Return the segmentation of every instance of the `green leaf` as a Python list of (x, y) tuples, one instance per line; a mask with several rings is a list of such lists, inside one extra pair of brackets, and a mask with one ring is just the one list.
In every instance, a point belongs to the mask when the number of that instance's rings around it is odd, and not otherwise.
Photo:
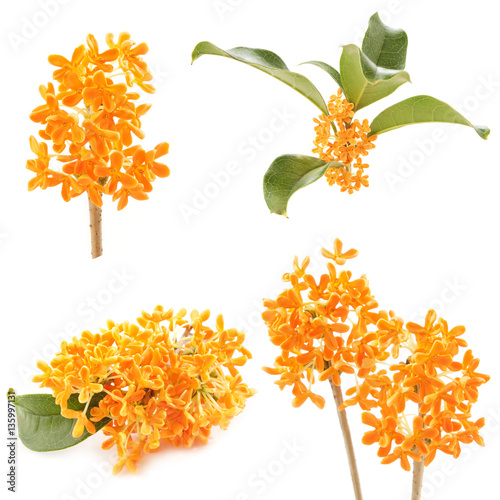
[[(58, 450), (73, 446), (83, 441), (92, 435), (85, 430), (80, 438), (72, 438), (72, 430), (76, 420), (63, 417), (60, 413), (61, 409), (52, 395), (45, 394), (16, 395), (15, 402), (18, 425), (19, 437), (25, 446), (32, 450), (42, 452)], [(86, 405), (79, 402), (77, 394), (72, 394), (68, 400), (68, 408), (79, 411), (83, 410)], [(90, 415), (90, 408), (97, 406), (106, 394), (102, 392), (93, 396), (87, 410), (87, 415)], [(112, 419), (106, 418), (94, 424), (97, 431), (109, 423)]]
[(305, 64), (309, 64), (314, 65), (322, 69), (330, 75), (341, 89), (342, 89), (343, 93), (344, 91), (340, 74), (337, 70), (328, 64), (320, 61), (306, 61), (308, 62), (301, 63), (301, 65)]
[(409, 74), (405, 71), (399, 71), (378, 66), (367, 57), (356, 45), (351, 44), (343, 47), (340, 63), (340, 72), (343, 86), (347, 99), (354, 104), (354, 110), (356, 111), (365, 107), (389, 95), (403, 84), (410, 81)]
[(385, 25), (381, 20), (377, 12), (369, 19), (369, 25), (364, 38), (362, 46), (362, 52), (376, 65), (388, 69), (397, 70), (401, 70), (405, 69), (408, 38), (404, 30), (391, 28)]
[(440, 122), (460, 124), (473, 127), (481, 138), (486, 139), (490, 132), (489, 128), (484, 126), (475, 126), (463, 116), (447, 104), (435, 98), (428, 96), (422, 95), (409, 98), (394, 105), (381, 112), (378, 116), (376, 116), (370, 125), (371, 130), (369, 135), (378, 135), (408, 125), (417, 123)]
[(216, 55), (226, 57), (241, 62), (258, 69), (276, 78), (297, 91), (318, 107), (322, 113), (328, 115), (328, 109), (322, 96), (310, 80), (301, 74), (290, 71), (282, 59), (276, 54), (268, 50), (243, 47), (238, 47), (225, 51), (210, 43), (205, 41), (197, 44), (192, 53), (192, 63), (203, 55)]
[(264, 180), (263, 184), (265, 201), (272, 213), (286, 216), (287, 212), (287, 206), (290, 198), (296, 191), (314, 182), (323, 176), (328, 168), (338, 168), (344, 165), (338, 162), (327, 162), (318, 158), (304, 155), (284, 155), (275, 159), (264, 176)]

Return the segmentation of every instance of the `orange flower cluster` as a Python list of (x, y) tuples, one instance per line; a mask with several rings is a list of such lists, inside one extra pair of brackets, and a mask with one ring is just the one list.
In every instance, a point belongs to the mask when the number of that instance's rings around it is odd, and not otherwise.
[[(281, 355), (275, 359), (274, 368), (264, 368), (267, 373), (281, 376), (276, 383), (279, 387), (292, 386), (293, 406), (300, 406), (308, 399), (322, 409), (325, 399), (311, 390), (316, 378), (322, 381), (330, 378), (335, 385), (340, 386), (342, 374), (351, 374), (356, 383), (346, 391), (346, 399), (340, 409), (355, 405), (364, 410), (362, 421), (375, 429), (365, 434), (362, 441), (366, 444), (378, 443), (382, 463), (390, 463), (399, 459), (403, 468), (409, 470), (409, 457), (430, 464), (439, 450), (457, 457), (460, 453), (460, 443), (483, 442), (477, 431), (484, 425), (484, 419), (471, 420), (471, 410), (478, 397), (478, 387), (489, 380), (489, 376), (476, 372), (479, 362), (469, 349), (458, 362), (459, 349), (468, 346), (460, 337), (466, 329), (461, 326), (449, 329), (445, 320), (437, 319), (435, 311), (429, 311), (424, 327), (409, 322), (405, 329), (403, 320), (391, 312), (379, 311), (365, 275), (354, 280), (350, 271), (339, 271), (335, 265), (344, 265), (346, 260), (358, 256), (355, 249), (342, 253), (342, 242), (335, 240), (333, 252), (323, 248), (322, 255), (332, 261), (327, 263), (327, 272), (317, 280), (307, 272), (309, 257), (300, 266), (297, 257), (294, 262), (294, 272), (283, 275), (283, 280), (292, 285), (273, 300), (263, 300), (266, 310), (262, 316), (268, 327), (271, 342), (281, 348)], [(410, 426), (406, 409), (413, 402), (417, 415)]]
[[(129, 196), (138, 200), (146, 200), (156, 177), (166, 177), (170, 174), (168, 166), (156, 161), (168, 152), (168, 144), (164, 141), (148, 152), (139, 145), (133, 145), (133, 135), (140, 139), (146, 137), (141, 128), (141, 118), (151, 108), (149, 104), (135, 105), (140, 94), (128, 91), (134, 84), (147, 93), (153, 93), (156, 89), (149, 83), (153, 77), (142, 57), (149, 50), (145, 43), (135, 44), (128, 33), (121, 33), (115, 43), (112, 33), (106, 36), (107, 50), (100, 52), (96, 39), (91, 33), (87, 38), (87, 46), (81, 45), (75, 49), (70, 60), (60, 55), (49, 55), (49, 62), (58, 68), (52, 74), (58, 85), (56, 90), (53, 83), (40, 86), (40, 93), (44, 103), (33, 110), (29, 118), (45, 127), (39, 134), (41, 138), (52, 142), (53, 154), (49, 154), (47, 143), (37, 141), (35, 137), (30, 136), (30, 147), (37, 158), (27, 160), (27, 168), (35, 174), (28, 184), (29, 191), (60, 185), (63, 199), (68, 201), (86, 192), (93, 203), (101, 208), (103, 194), (112, 195), (114, 201), (118, 201), (118, 211), (127, 205)], [(61, 170), (49, 169), (49, 163), (53, 157), (62, 163)], [(124, 82), (115, 83), (115, 77), (124, 77)]]
[[(320, 380), (327, 380), (330, 376), (336, 385), (340, 385), (340, 373), (354, 373), (356, 368), (364, 373), (370, 371), (369, 360), (372, 353), (367, 351), (367, 341), (362, 334), (365, 326), (376, 321), (377, 314), (372, 311), (378, 305), (372, 294), (365, 276), (353, 280), (351, 271), (338, 272), (334, 263), (342, 265), (348, 260), (357, 256), (357, 251), (352, 249), (342, 253), (342, 242), (335, 240), (334, 251), (322, 249), (323, 256), (332, 261), (327, 264), (328, 274), (323, 274), (317, 281), (307, 270), (310, 260), (307, 256), (300, 266), (296, 256), (294, 263), (294, 271), (283, 276), (284, 281), (290, 283), (291, 287), (282, 292), (275, 300), (263, 300), (267, 310), (263, 312), (263, 318), (269, 329), (271, 343), (281, 347), (281, 355), (276, 359), (274, 368), (264, 368), (267, 373), (281, 376), (276, 383), (281, 389), (290, 384), (295, 397), (292, 404), (297, 407), (309, 398), (321, 409), (325, 403), (324, 399), (311, 391), (316, 371)], [(358, 321), (352, 327), (348, 322), (354, 314)], [(349, 332), (348, 339), (343, 337)]]
[[(328, 104), (329, 116), (323, 114), (314, 119), (316, 136), (314, 142), (315, 148), (311, 151), (318, 155), (320, 159), (329, 162), (333, 161), (340, 162), (345, 166), (337, 168), (329, 168), (325, 174), (329, 185), (339, 184), (342, 192), (347, 191), (351, 194), (362, 186), (369, 187), (368, 176), (363, 173), (370, 166), (362, 162), (362, 156), (366, 156), (369, 150), (375, 147), (374, 142), (377, 136), (367, 137), (370, 130), (367, 119), (361, 123), (356, 119), (352, 119), (354, 115), (354, 105), (342, 97), (342, 92), (339, 88), (337, 95), (332, 95)], [(332, 123), (336, 124), (336, 130), (332, 130)]]
[[(173, 309), (166, 311), (158, 305), (152, 314), (143, 312), (135, 324), (127, 322), (116, 324), (110, 319), (98, 335), (87, 331), (70, 343), (62, 342), (61, 349), (49, 365), (42, 361), (37, 364), (44, 374), (35, 376), (33, 380), (52, 390), (63, 416), (76, 420), (73, 430), (73, 437), (81, 436), (85, 427), (90, 434), (95, 432), (94, 423), (108, 417), (112, 421), (103, 428), (104, 434), (110, 437), (101, 445), (103, 449), (117, 448), (118, 462), (114, 468), (114, 473), (120, 472), (125, 465), (130, 472), (135, 472), (143, 453), (157, 452), (161, 441), (178, 446), (190, 447), (197, 438), (205, 444), (213, 425), (227, 429), (230, 419), (241, 412), (247, 401), (255, 392), (244, 383), (238, 370), (252, 355), (243, 346), (244, 334), (234, 329), (225, 329), (222, 314), (217, 317), (215, 331), (205, 325), (210, 315), (209, 310), (199, 313), (193, 310), (188, 321), (185, 308), (174, 315)], [(67, 401), (71, 394), (79, 394), (78, 400), (86, 405), (83, 411), (68, 410)], [(97, 406), (89, 407), (92, 396), (103, 392), (106, 394)]]
[[(435, 310), (429, 310), (423, 326), (410, 322), (403, 328), (403, 321), (392, 314), (378, 320), (376, 334), (378, 347), (385, 350), (390, 347), (392, 357), (396, 359), (389, 367), (390, 374), (385, 370), (380, 370), (363, 380), (366, 407), (378, 408), (380, 416), (376, 416), (369, 411), (362, 414), (363, 422), (375, 428), (363, 436), (363, 444), (379, 444), (378, 456), (383, 457), (382, 463), (390, 463), (399, 459), (404, 470), (410, 470), (409, 458), (429, 464), (433, 461), (438, 450), (458, 458), (461, 452), (461, 444), (468, 444), (474, 441), (484, 447), (483, 439), (478, 432), (484, 425), (485, 419), (472, 420), (471, 410), (478, 397), (478, 387), (487, 382), (490, 376), (477, 372), (479, 361), (469, 349), (459, 357), (460, 348), (467, 348), (467, 342), (461, 338), (466, 328), (460, 325), (450, 329), (446, 321), (437, 317)], [(410, 425), (406, 412), (407, 405), (412, 402), (418, 405), (418, 414)], [(351, 394), (362, 392), (352, 387)], [(399, 352), (401, 348), (405, 351), (402, 359)], [(346, 405), (351, 404), (352, 400), (347, 400)]]

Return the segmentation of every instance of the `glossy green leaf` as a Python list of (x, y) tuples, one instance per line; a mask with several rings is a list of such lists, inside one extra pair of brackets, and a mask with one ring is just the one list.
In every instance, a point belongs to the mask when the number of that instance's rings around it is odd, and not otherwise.
[(407, 82), (410, 82), (409, 74), (405, 71), (384, 68), (373, 63), (356, 45), (351, 44), (343, 47), (340, 63), (340, 73), (345, 94), (348, 100), (354, 104), (354, 109), (359, 110), (393, 93), (398, 87)]
[(192, 60), (193, 62), (203, 55), (216, 55), (226, 57), (246, 64), (262, 71), (274, 77), (297, 91), (318, 107), (323, 114), (328, 114), (327, 106), (322, 96), (310, 80), (298, 73), (290, 71), (282, 59), (276, 54), (268, 50), (243, 47), (237, 47), (226, 51), (221, 49), (209, 42), (204, 41), (197, 44), (192, 54)]
[[(85, 430), (80, 438), (72, 438), (72, 430), (76, 420), (63, 417), (60, 413), (61, 407), (57, 405), (53, 396), (48, 394), (30, 394), (16, 396), (15, 401), (19, 437), (25, 446), (32, 450), (42, 452), (58, 450), (73, 446), (83, 441), (92, 435)], [(78, 395), (72, 394), (68, 400), (68, 408), (80, 411), (86, 406), (78, 401)], [(90, 409), (98, 405), (100, 401), (107, 394), (103, 392), (93, 395), (86, 414), (90, 416)], [(99, 422), (94, 423), (97, 432), (112, 420), (104, 419)]]
[(334, 68), (328, 64), (320, 61), (308, 61), (300, 64), (309, 64), (314, 65), (322, 69), (330, 75), (341, 89), (344, 91), (343, 89), (341, 77), (339, 72)]
[(385, 25), (381, 20), (377, 12), (369, 19), (369, 25), (362, 44), (362, 52), (377, 66), (394, 70), (401, 70), (405, 69), (408, 38), (404, 30), (391, 28)]
[(433, 122), (439, 122), (459, 124), (469, 126), (475, 129), (479, 136), (486, 140), (490, 132), (489, 128), (484, 126), (475, 126), (463, 116), (449, 105), (435, 98), (428, 96), (422, 95), (409, 98), (394, 105), (381, 112), (370, 124), (370, 135), (378, 135), (411, 124)]
[(296, 191), (314, 182), (323, 176), (328, 168), (337, 168), (344, 165), (338, 162), (327, 162), (318, 158), (304, 155), (284, 155), (275, 159), (264, 176), (263, 187), (265, 200), (272, 213), (286, 216), (287, 212), (287, 206), (290, 198)]

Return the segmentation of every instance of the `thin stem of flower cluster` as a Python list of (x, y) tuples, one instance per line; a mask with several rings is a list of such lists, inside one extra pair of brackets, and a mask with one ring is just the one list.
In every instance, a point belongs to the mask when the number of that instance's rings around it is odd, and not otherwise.
[[(339, 422), (341, 428), (348, 460), (354, 492), (356, 500), (363, 500), (359, 474), (356, 461), (354, 448), (351, 434), (345, 409), (339, 410), (340, 405), (343, 403), (342, 388), (333, 383), (332, 376), (329, 380), (332, 389), (334, 400), (336, 405)], [(327, 368), (330, 362), (326, 362), (326, 366)]]
[(91, 253), (93, 259), (97, 258), (102, 255), (103, 251), (102, 238), (102, 209), (94, 204), (91, 200), (89, 195), (89, 215), (90, 219), (91, 243)]
[[(425, 457), (421, 457), (420, 461), (413, 460), (413, 470), (412, 493), (411, 500), (420, 500), (421, 498), (425, 465)], [(419, 415), (420, 417), (424, 417), (420, 412)], [(420, 409), (420, 403), (419, 406)]]

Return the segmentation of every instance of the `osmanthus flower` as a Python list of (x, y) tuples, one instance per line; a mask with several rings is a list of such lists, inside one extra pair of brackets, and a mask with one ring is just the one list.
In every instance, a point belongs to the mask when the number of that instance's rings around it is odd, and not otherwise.
[(332, 95), (328, 104), (329, 115), (322, 114), (314, 120), (316, 137), (314, 141), (315, 148), (311, 151), (318, 155), (319, 159), (329, 162), (338, 162), (344, 165), (340, 167), (328, 168), (325, 173), (327, 180), (330, 185), (336, 184), (340, 186), (342, 192), (346, 191), (350, 194), (359, 190), (362, 186), (369, 187), (368, 176), (363, 174), (369, 165), (362, 162), (362, 157), (367, 155), (369, 150), (375, 147), (374, 142), (377, 136), (373, 135), (369, 136), (370, 128), (366, 119), (361, 122), (357, 119), (353, 119), (354, 113), (354, 104), (347, 101), (340, 88), (336, 94)]
[[(106, 327), (96, 334), (86, 331), (71, 342), (62, 342), (60, 351), (49, 364), (42, 361), (37, 364), (43, 373), (32, 379), (43, 387), (51, 389), (63, 417), (76, 420), (72, 431), (74, 439), (80, 437), (84, 431), (95, 433), (95, 425), (105, 419), (110, 421), (102, 429), (107, 438), (102, 445), (103, 450), (115, 447), (119, 458), (113, 473), (119, 473), (124, 466), (134, 473), (143, 454), (158, 451), (161, 442), (190, 447), (196, 439), (206, 444), (212, 428), (216, 426), (226, 429), (231, 419), (243, 410), (246, 400), (256, 392), (244, 383), (238, 369), (252, 356), (243, 345), (244, 334), (236, 329), (225, 327), (222, 315), (217, 316), (214, 329), (206, 325), (210, 312), (193, 310), (187, 318), (185, 308), (176, 313), (158, 305), (151, 314), (143, 312), (136, 323), (108, 321)], [(77, 395), (79, 402), (85, 405), (81, 412), (68, 408), (68, 401), (72, 395)], [(91, 406), (91, 400), (97, 394), (103, 395), (98, 404)]]
[[(121, 33), (115, 43), (112, 33), (106, 36), (107, 50), (101, 50), (94, 36), (88, 34), (86, 42), (75, 49), (70, 59), (60, 55), (49, 55), (49, 63), (56, 67), (53, 76), (55, 84), (51, 82), (39, 88), (43, 103), (32, 111), (30, 118), (43, 127), (39, 132), (42, 142), (38, 143), (34, 137), (30, 138), (31, 149), (40, 159), (39, 152), (44, 151), (43, 160), (28, 160), (27, 168), (36, 174), (27, 186), (30, 191), (38, 187), (42, 189), (60, 185), (63, 199), (69, 201), (87, 192), (90, 201), (91, 219), (93, 210), (98, 214), (95, 224), (100, 224), (100, 208), (103, 204), (102, 195), (111, 195), (113, 201), (118, 201), (118, 211), (127, 206), (129, 197), (145, 201), (152, 190), (152, 183), (157, 177), (164, 178), (170, 176), (169, 168), (156, 160), (168, 152), (168, 145), (165, 141), (146, 151), (133, 140), (144, 140), (145, 134), (141, 128), (141, 119), (150, 108), (150, 104), (138, 104), (139, 93), (132, 91), (133, 86), (147, 93), (153, 93), (152, 75), (143, 57), (148, 51), (148, 44), (132, 42), (128, 33)], [(146, 157), (140, 165), (134, 162), (133, 153), (139, 150), (143, 151)], [(123, 159), (117, 171), (118, 162), (111, 159), (120, 153)], [(60, 168), (54, 167), (54, 162), (59, 162)], [(93, 253), (98, 253), (98, 249), (93, 245)], [(113, 175), (108, 175), (108, 169), (113, 171)], [(50, 147), (54, 153), (47, 154)]]
[(310, 398), (318, 407), (323, 407), (325, 402), (321, 396), (312, 392), (312, 386), (317, 379), (322, 381), (330, 378), (335, 385), (340, 386), (341, 373), (350, 373), (370, 371), (375, 359), (385, 355), (371, 343), (372, 338), (367, 331), (368, 326), (375, 325), (380, 317), (374, 310), (378, 305), (371, 291), (366, 277), (353, 278), (352, 273), (345, 270), (339, 271), (336, 266), (341, 266), (348, 260), (357, 256), (357, 251), (353, 249), (343, 253), (341, 240), (335, 239), (333, 251), (323, 248), (322, 255), (329, 260), (326, 273), (316, 279), (306, 271), (310, 261), (307, 257), (300, 266), (297, 256), (294, 261), (294, 272), (283, 275), (283, 280), (291, 285), (274, 300), (268, 299), (264, 300), (265, 311), (262, 316), (268, 327), (271, 342), (281, 348), (281, 355), (275, 359), (274, 367), (264, 369), (268, 373), (281, 376), (277, 383), (281, 390), (289, 384), (295, 397), (293, 404), (298, 407)]
[[(305, 74), (289, 67), (279, 55), (267, 49), (238, 46), (225, 50), (207, 41), (198, 42), (192, 53), (193, 62), (205, 55), (215, 55), (246, 64), (271, 76), (293, 89), (321, 112), (315, 123), (314, 156), (299, 154), (285, 154), (278, 157), (271, 163), (263, 179), (263, 190), (266, 203), (272, 213), (287, 216), (288, 202), (296, 191), (326, 176), (329, 185), (338, 185), (341, 191), (351, 193), (369, 185), (364, 158), (374, 147), (376, 137), (398, 128), (419, 123), (436, 122), (458, 123), (472, 127), (482, 139), (487, 139), (490, 130), (483, 126), (476, 126), (446, 103), (427, 95), (412, 96), (383, 110), (370, 121), (357, 117), (362, 110), (392, 94), (402, 85), (410, 81), (410, 75), (405, 71), (408, 37), (404, 30), (386, 26), (376, 12), (370, 19), (361, 47), (351, 43), (343, 45), (337, 71), (335, 64), (315, 59), (301, 63), (313, 65), (326, 72), (333, 87), (325, 97)], [(396, 177), (391, 177), (395, 185), (398, 181)]]
[[(377, 419), (372, 413), (363, 413), (363, 421), (372, 427), (375, 421), (383, 424), (389, 419), (397, 422), (397, 433), (404, 438), (393, 449), (385, 445), (384, 436), (380, 433), (380, 439), (375, 439), (374, 430), (364, 435), (363, 441), (368, 444), (379, 443), (379, 454), (383, 458), (381, 463), (390, 463), (399, 459), (403, 468), (409, 470), (408, 454), (417, 461), (423, 461), (426, 466), (432, 462), (439, 450), (458, 458), (462, 445), (473, 441), (484, 446), (484, 441), (478, 432), (484, 425), (484, 417), (474, 421), (472, 414), (473, 405), (478, 399), (478, 388), (491, 378), (477, 371), (479, 360), (474, 357), (471, 350), (461, 351), (468, 343), (461, 337), (465, 331), (464, 326), (449, 327), (445, 320), (438, 318), (435, 311), (429, 310), (423, 326), (409, 321), (404, 329), (401, 320), (389, 322), (385, 319), (379, 320), (374, 345), (383, 350), (390, 350), (393, 361), (389, 365), (389, 371), (383, 370), (366, 380), (371, 389), (364, 399), (371, 402), (378, 415)], [(392, 329), (392, 342), (387, 342)], [(384, 390), (378, 390), (375, 380)]]
[[(270, 341), (282, 350), (271, 368), (263, 368), (268, 374), (280, 376), (276, 383), (281, 390), (290, 385), (294, 398), (291, 405), (297, 407), (310, 400), (321, 409), (326, 403), (322, 396), (313, 392), (314, 382), (330, 379), (346, 444), (356, 497), (362, 498), (345, 410), (349, 406), (358, 406), (363, 410), (362, 421), (372, 428), (361, 438), (364, 445), (378, 444), (378, 454), (384, 465), (399, 460), (404, 470), (410, 470), (410, 459), (414, 461), (414, 469), (431, 463), (439, 450), (458, 458), (462, 445), (474, 442), (484, 445), (480, 430), (484, 425), (484, 418), (472, 418), (473, 405), (478, 399), (478, 388), (491, 378), (478, 371), (479, 360), (467, 349), (467, 343), (462, 337), (465, 331), (463, 326), (451, 327), (431, 309), (422, 326), (412, 322), (406, 324), (393, 312), (380, 310), (365, 275), (354, 279), (351, 271), (338, 269), (358, 254), (354, 248), (343, 253), (341, 241), (335, 240), (332, 250), (322, 248), (322, 254), (328, 261), (325, 274), (315, 277), (307, 272), (311, 260), (307, 257), (301, 263), (295, 258), (292, 272), (284, 274), (283, 279), (289, 285), (276, 299), (264, 299), (265, 310), (262, 316), (268, 328)], [(343, 395), (340, 386), (347, 379), (353, 382)], [(421, 475), (414, 489), (421, 486)]]
[[(332, 250), (322, 248), (322, 255), (328, 260), (325, 271), (321, 276), (315, 277), (307, 272), (311, 260), (308, 256), (301, 262), (295, 257), (292, 272), (283, 275), (283, 280), (289, 285), (276, 299), (264, 299), (265, 310), (262, 315), (268, 329), (271, 342), (280, 348), (281, 352), (274, 362), (274, 366), (263, 368), (268, 374), (280, 376), (276, 383), (281, 390), (290, 385), (293, 396), (292, 405), (297, 408), (309, 400), (321, 409), (325, 406), (324, 398), (313, 391), (314, 382), (329, 380), (331, 385), (346, 446), (354, 492), (357, 500), (362, 498), (360, 482), (349, 428), (342, 402), (341, 378), (358, 374), (367, 376), (372, 372), (376, 359), (385, 359), (385, 353), (373, 344), (373, 328), (382, 316), (375, 310), (378, 306), (365, 275), (354, 278), (351, 271), (339, 269), (349, 260), (356, 257), (358, 253), (354, 248), (344, 252), (342, 242), (336, 238)], [(364, 400), (372, 387), (365, 385), (357, 388), (358, 398)], [(372, 408), (369, 402), (366, 409)]]

